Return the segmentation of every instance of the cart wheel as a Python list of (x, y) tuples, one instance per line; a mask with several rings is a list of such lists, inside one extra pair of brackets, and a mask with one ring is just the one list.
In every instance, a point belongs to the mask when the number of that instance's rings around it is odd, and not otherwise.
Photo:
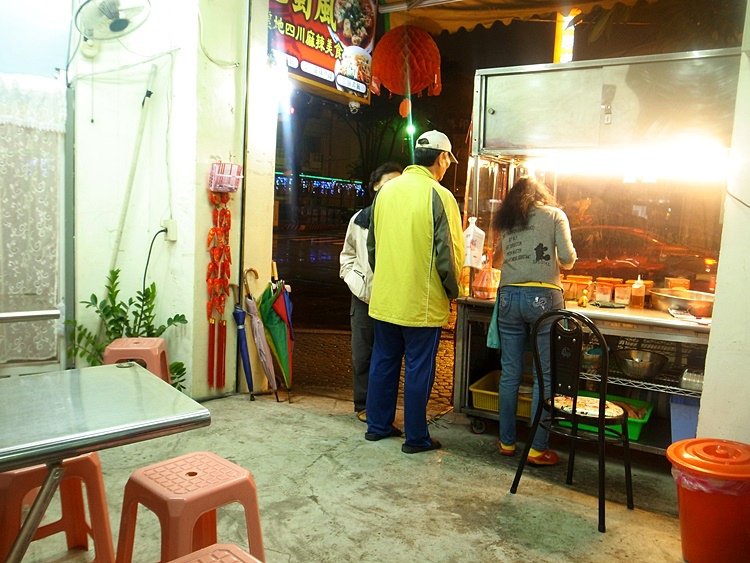
[(485, 421), (480, 418), (471, 418), (470, 423), (470, 428), (473, 433), (478, 434), (483, 434), (486, 430), (486, 425)]

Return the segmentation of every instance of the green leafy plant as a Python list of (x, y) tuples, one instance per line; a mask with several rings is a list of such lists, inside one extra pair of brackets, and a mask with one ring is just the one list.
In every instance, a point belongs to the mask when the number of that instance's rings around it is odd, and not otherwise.
[[(73, 320), (67, 322), (69, 333), (67, 352), (70, 358), (80, 357), (93, 366), (103, 364), (104, 350), (113, 340), (123, 337), (160, 337), (169, 327), (181, 324), (187, 324), (187, 318), (182, 314), (177, 314), (167, 319), (166, 324), (155, 325), (155, 309), (157, 293), (155, 283), (136, 293), (136, 297), (131, 297), (126, 300), (120, 299), (120, 269), (110, 270), (105, 287), (105, 295), (101, 300), (93, 293), (89, 300), (80, 302), (88, 308), (94, 309), (100, 321), (100, 328), (94, 331)], [(169, 368), (172, 385), (183, 392), (186, 372), (184, 364), (178, 361), (170, 363)]]

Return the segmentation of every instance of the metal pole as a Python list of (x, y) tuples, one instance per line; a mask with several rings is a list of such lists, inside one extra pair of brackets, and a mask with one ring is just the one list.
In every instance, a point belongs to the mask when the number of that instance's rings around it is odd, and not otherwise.
[(140, 118), (135, 140), (135, 144), (133, 155), (126, 186), (126, 190), (120, 215), (119, 223), (116, 233), (116, 239), (110, 266), (109, 271), (115, 269), (117, 258), (120, 248), (124, 226), (127, 215), (140, 151), (147, 113), (148, 103), (153, 92), (153, 85), (157, 69), (154, 63), (151, 67), (146, 89), (142, 103)]
[(8, 556), (7, 563), (20, 563), (51, 501), (64, 474), (64, 469), (62, 466), (62, 461), (57, 461), (48, 464), (48, 474), (39, 492), (36, 497)]

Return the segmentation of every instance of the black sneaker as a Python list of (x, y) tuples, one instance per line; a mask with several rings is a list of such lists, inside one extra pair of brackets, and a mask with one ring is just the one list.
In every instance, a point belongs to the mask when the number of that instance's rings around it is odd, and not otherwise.
[(365, 432), (365, 439), (369, 441), (378, 441), (382, 439), (393, 437), (400, 437), (404, 434), (401, 430), (395, 427), (392, 427), (390, 433), (384, 435), (378, 434), (371, 432)]
[(403, 444), (401, 449), (403, 453), (411, 454), (429, 451), (440, 449), (443, 445), (437, 440), (431, 439), (431, 443), (426, 446), (414, 446)]

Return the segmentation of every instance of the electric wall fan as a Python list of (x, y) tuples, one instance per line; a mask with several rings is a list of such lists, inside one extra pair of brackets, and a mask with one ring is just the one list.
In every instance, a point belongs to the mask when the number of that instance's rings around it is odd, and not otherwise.
[(143, 24), (149, 15), (150, 7), (150, 0), (87, 0), (81, 4), (75, 16), (75, 25), (82, 35), (89, 40), (109, 40), (121, 37), (133, 31)]

